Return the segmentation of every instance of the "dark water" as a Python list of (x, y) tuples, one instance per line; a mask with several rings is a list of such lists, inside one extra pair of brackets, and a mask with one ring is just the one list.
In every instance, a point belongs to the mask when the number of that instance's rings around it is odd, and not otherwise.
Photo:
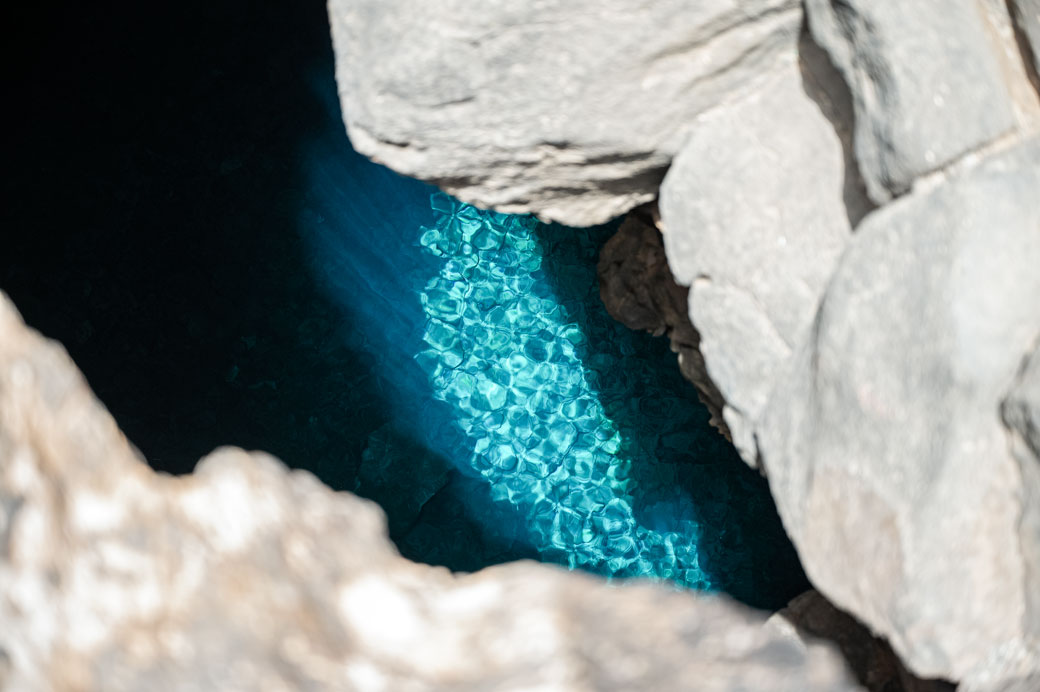
[(178, 3), (167, 6), (53, 7), (19, 19), (12, 57), (16, 126), (6, 183), (0, 282), (31, 325), (64, 343), (118, 422), (157, 469), (188, 472), (197, 458), (222, 443), (269, 451), (293, 466), (309, 469), (335, 488), (357, 490), (385, 506), (397, 545), (409, 557), (465, 570), (520, 557), (539, 558), (607, 574), (656, 576), (697, 588), (723, 589), (755, 605), (777, 606), (806, 586), (763, 484), (711, 429), (664, 343), (613, 324), (598, 302), (594, 256), (612, 229), (567, 229), (474, 210), (364, 160), (350, 149), (339, 118), (326, 20), (322, 3)]

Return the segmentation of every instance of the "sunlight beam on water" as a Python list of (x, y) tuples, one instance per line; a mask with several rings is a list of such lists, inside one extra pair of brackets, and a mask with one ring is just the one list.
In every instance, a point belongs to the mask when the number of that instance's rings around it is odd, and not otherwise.
[(600, 247), (616, 229), (616, 225), (580, 229), (542, 224), (533, 218), (483, 211), (365, 160), (331, 130), (315, 141), (304, 163), (309, 175), (297, 226), (309, 249), (314, 280), (340, 309), (344, 320), (338, 338), (357, 358), (342, 367), (379, 398), (380, 421), (346, 408), (338, 413), (344, 433), (360, 445), (350, 489), (381, 503), (388, 515), (391, 536), (405, 556), (465, 571), (529, 556), (611, 577), (649, 577), (696, 589), (723, 590), (752, 605), (778, 607), (808, 586), (777, 516), (764, 480), (741, 462), (730, 445), (708, 425), (708, 415), (681, 374), (665, 340), (632, 331), (612, 319), (600, 301), (596, 267)]
[[(549, 262), (535, 232), (539, 225), (535, 219), (481, 211), (442, 195), (432, 196), (437, 222), (423, 230), (420, 241), (425, 251), (444, 260), (438, 274), (425, 285), (421, 302), (429, 318), (424, 338), (429, 348), (417, 356), (431, 379), (437, 397), (455, 407), (457, 419), (473, 448), (465, 461), (489, 483), (493, 500), (510, 503), (526, 524), (529, 539), (544, 557), (608, 575), (670, 578), (683, 585), (706, 589), (714, 586), (698, 562), (698, 527), (681, 496), (672, 497), (676, 510), (668, 527), (655, 528), (638, 521), (634, 509), (632, 455), (653, 455), (657, 450), (641, 448), (645, 435), (628, 441), (599, 398), (600, 378), (615, 376), (619, 360), (600, 349), (591, 349), (576, 319), (546, 284), (543, 265)], [(560, 229), (584, 238), (585, 266), (569, 267), (591, 301), (596, 299), (594, 230)]]

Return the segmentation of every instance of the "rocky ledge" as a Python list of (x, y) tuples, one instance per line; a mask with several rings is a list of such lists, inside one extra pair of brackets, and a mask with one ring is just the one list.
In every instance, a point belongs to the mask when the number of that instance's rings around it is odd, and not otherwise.
[[(493, 4), (463, 1), (435, 5), (417, 0), (331, 0), (329, 5), (346, 126), (357, 149), (399, 171), (431, 181), (469, 202), (577, 225), (600, 222), (658, 198), (660, 217), (639, 227), (627, 223), (601, 262), (603, 293), (614, 314), (633, 326), (669, 334), (687, 372), (747, 462), (765, 472), (783, 520), (818, 591), (888, 641), (913, 674), (956, 681), (963, 690), (1040, 689), (1040, 398), (1036, 378), (1040, 334), (1040, 5), (1034, 0), (805, 0), (715, 0), (700, 3), (623, 0)], [(664, 272), (656, 245), (662, 243), (670, 272)]]
[(5, 295), (0, 293), (0, 688), (6, 690), (404, 690), (657, 689), (746, 690), (832, 691), (854, 689), (840, 657), (822, 644), (806, 644), (735, 602), (643, 583), (608, 585), (600, 579), (537, 563), (516, 563), (465, 576), (402, 559), (389, 542), (384, 514), (375, 504), (344, 492), (333, 492), (304, 471), (291, 471), (269, 455), (225, 447), (202, 460), (193, 474), (177, 478), (155, 473), (138, 456), (61, 347), (26, 328)]

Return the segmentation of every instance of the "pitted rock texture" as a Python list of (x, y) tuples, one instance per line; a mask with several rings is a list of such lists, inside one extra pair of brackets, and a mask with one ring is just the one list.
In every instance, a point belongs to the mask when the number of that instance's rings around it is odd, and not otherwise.
[(389, 544), (383, 513), (369, 501), (331, 491), (306, 472), (291, 472), (270, 456), (225, 447), (201, 461), (194, 475), (178, 478), (155, 474), (139, 459), (63, 350), (25, 327), (6, 297), (0, 294), (0, 688), (7, 690), (319, 690), (529, 690), (689, 689), (692, 680), (701, 690), (854, 690), (836, 654), (819, 646), (805, 650), (765, 627), (761, 616), (720, 598), (698, 596), (644, 583), (609, 586), (597, 579), (534, 563), (516, 563), (465, 576), (403, 560)]
[(755, 464), (754, 430), (784, 365), (807, 332), (825, 284), (851, 234), (849, 215), (844, 201), (845, 159), (842, 143), (826, 115), (810, 96), (792, 50), (784, 64), (755, 94), (721, 105), (701, 119), (665, 179), (660, 200), (666, 255), (678, 282), (690, 286), (689, 317), (701, 333), (700, 347), (710, 376), (725, 400), (724, 417), (736, 447), (748, 463)]
[(1009, 387), (1040, 329), (1040, 142), (1035, 139), (992, 157), (931, 191), (914, 194), (873, 213), (863, 221), (831, 280), (810, 336), (771, 401), (757, 434), (761, 457), (780, 513), (814, 584), (838, 606), (853, 613), (886, 637), (918, 676), (971, 680), (1013, 652), (1040, 661), (1035, 629), (1040, 617), (1033, 600), (1040, 571), (1036, 558), (1040, 536), (1019, 521), (1039, 489), (1019, 472), (1000, 413)]
[(654, 220), (658, 211), (653, 206), (638, 209), (630, 213), (617, 232), (601, 249), (597, 270), (603, 303), (612, 317), (632, 329), (650, 332), (656, 336), (668, 335), (673, 351), (677, 353), (681, 372), (696, 388), (699, 397), (709, 411), (711, 424), (729, 439), (730, 435), (722, 416), (723, 398), (707, 374), (703, 357), (699, 350), (700, 336), (691, 323), (687, 311), (688, 288), (675, 283), (666, 260), (661, 235)]
[(329, 5), (341, 101), (350, 138), (356, 150), (400, 172), (435, 183), (464, 201), (506, 212), (532, 212), (543, 218), (579, 227), (604, 222), (656, 197), (663, 175), (698, 113), (752, 88), (781, 52), (790, 52), (803, 18), (798, 0), (664, 0), (650, 4), (639, 0), (547, 0), (543, 2), (388, 0), (330, 0)]
[(808, 24), (816, 41), (829, 53), (852, 91), (856, 114), (855, 151), (871, 198), (879, 204), (907, 191), (916, 179), (1010, 132), (1015, 124), (1011, 102), (992, 43), (988, 40), (976, 0), (919, 0), (913, 3), (896, 0), (806, 0)]

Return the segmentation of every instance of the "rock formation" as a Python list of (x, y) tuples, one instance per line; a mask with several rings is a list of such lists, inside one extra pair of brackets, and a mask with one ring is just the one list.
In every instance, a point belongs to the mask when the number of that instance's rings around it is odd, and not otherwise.
[[(852, 232), (843, 196), (845, 179), (843, 144), (823, 109), (808, 94), (823, 91), (799, 69), (794, 42), (758, 90), (732, 98), (701, 118), (666, 176), (660, 195), (666, 254), (678, 282), (691, 286), (688, 315), (703, 337), (700, 346), (711, 377), (725, 400), (724, 417), (738, 451), (752, 462), (755, 456), (753, 433), (783, 365), (808, 331), (821, 291)], [(833, 103), (841, 102), (836, 88)]]
[(855, 141), (856, 159), (872, 199), (880, 204), (909, 190), (915, 180), (1012, 131), (1014, 121), (1007, 85), (1001, 77), (998, 58), (988, 38), (976, 0), (922, 0), (912, 3), (828, 0), (807, 0), (809, 26), (816, 42), (828, 52), (852, 91), (856, 115)]
[[(471, 202), (576, 224), (602, 221), (660, 194), (660, 225), (671, 274), (688, 290), (688, 327), (675, 320), (673, 277), (655, 268), (653, 251), (635, 250), (633, 237), (656, 243), (655, 235), (628, 226), (603, 260), (604, 296), (626, 324), (670, 333), (678, 349), (699, 349), (691, 375), (722, 414), (742, 457), (765, 471), (781, 514), (818, 591), (887, 639), (915, 675), (960, 681), (963, 690), (1027, 689), (1040, 678), (1040, 494), (1037, 448), (1036, 350), (1040, 331), (1040, 85), (1040, 9), (1034, 0), (879, 1), (813, 0), (802, 3), (751, 1), (645, 4), (618, 0), (590, 7), (555, 1), (506, 8), (459, 1), (433, 11), (416, 0), (391, 2), (395, 10), (377, 18), (373, 2), (329, 2), (347, 129), (360, 150), (402, 172), (433, 181)], [(638, 287), (647, 278), (666, 284), (656, 289)]]
[(332, 0), (329, 5), (341, 98), (351, 142), (358, 151), (402, 173), (433, 182), (464, 201), (509, 212), (532, 212), (543, 218), (577, 226), (604, 222), (656, 197), (664, 173), (697, 115), (753, 84), (793, 42), (802, 18), (798, 0), (711, 0), (702, 2), (617, 0), (492, 3), (470, 0), (431, 3), (420, 0)]
[(933, 190), (908, 196), (866, 217), (838, 266), (811, 331), (785, 380), (779, 385), (757, 434), (763, 464), (786, 527), (798, 547), (810, 579), (837, 603), (885, 634), (921, 675), (962, 679), (1002, 649), (1037, 646), (1031, 631), (1040, 620), (1026, 596), (1040, 585), (1026, 553), (1040, 542), (1040, 535), (1021, 530), (1022, 496), (1037, 498), (1016, 467), (999, 409), (1028, 349), (1040, 332), (1040, 139), (989, 158)]
[(177, 478), (153, 473), (132, 449), (61, 347), (26, 328), (5, 296), (0, 293), (0, 689), (13, 690), (357, 689), (362, 690), (659, 689), (831, 691), (853, 689), (838, 656), (822, 646), (801, 647), (764, 625), (762, 617), (722, 598), (702, 597), (648, 584), (609, 586), (595, 578), (535, 563), (517, 563), (460, 576), (402, 559), (387, 541), (384, 515), (374, 503), (328, 489), (306, 472), (291, 472), (270, 456), (225, 447), (201, 461), (193, 475)]
[(667, 335), (673, 351), (678, 354), (679, 367), (685, 377), (695, 385), (699, 397), (710, 413), (710, 423), (729, 439), (730, 433), (722, 415), (725, 402), (712, 380), (708, 377), (700, 345), (700, 335), (691, 323), (687, 311), (688, 288), (677, 284), (666, 261), (660, 232), (654, 222), (656, 209), (642, 208), (630, 213), (617, 232), (601, 249), (597, 271), (600, 283), (600, 295), (612, 317), (632, 329), (645, 331), (657, 336)]

